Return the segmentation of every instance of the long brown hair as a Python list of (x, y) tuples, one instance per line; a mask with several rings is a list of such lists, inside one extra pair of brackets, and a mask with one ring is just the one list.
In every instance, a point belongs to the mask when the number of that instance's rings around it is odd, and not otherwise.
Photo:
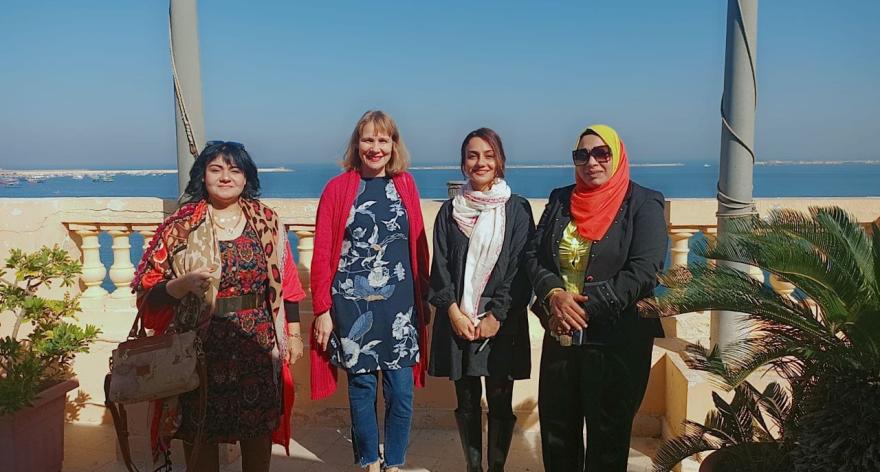
[(506, 157), (500, 136), (493, 130), (489, 128), (482, 127), (467, 134), (462, 143), (461, 148), (461, 159), (460, 166), (462, 174), (466, 175), (465, 171), (466, 155), (466, 149), (470, 140), (474, 138), (482, 138), (490, 147), (494, 151), (497, 164), (495, 169), (496, 177), (503, 178), (505, 169)]
[(392, 140), (392, 150), (391, 157), (385, 168), (386, 174), (391, 176), (407, 171), (409, 164), (409, 154), (400, 135), (399, 130), (394, 120), (386, 113), (380, 110), (369, 110), (359, 119), (352, 133), (344, 155), (342, 165), (345, 170), (360, 170), (362, 164), (359, 151), (359, 141), (364, 128), (367, 124), (372, 123), (376, 131), (384, 133), (390, 136)]

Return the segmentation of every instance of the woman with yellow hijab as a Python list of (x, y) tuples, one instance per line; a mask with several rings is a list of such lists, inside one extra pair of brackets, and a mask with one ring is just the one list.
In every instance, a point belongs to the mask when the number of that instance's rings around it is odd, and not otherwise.
[[(549, 471), (626, 472), (632, 422), (644, 395), (649, 375), (653, 338), (664, 336), (659, 321), (639, 318), (636, 308), (637, 301), (652, 295), (665, 258), (668, 243), (662, 194), (632, 182), (625, 146), (614, 129), (605, 125), (591, 125), (579, 135), (572, 155), (576, 184), (554, 190), (543, 213), (526, 257), (537, 300), (532, 307), (545, 329), (540, 370), (539, 408), (544, 466)], [(583, 430), (587, 428), (586, 449)]]

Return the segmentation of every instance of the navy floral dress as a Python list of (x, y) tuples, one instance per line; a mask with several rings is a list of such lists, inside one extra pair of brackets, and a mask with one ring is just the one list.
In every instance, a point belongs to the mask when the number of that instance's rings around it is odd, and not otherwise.
[(330, 345), (334, 363), (353, 374), (410, 367), (419, 360), (419, 344), (414, 305), (414, 294), (408, 237), (409, 228), (406, 211), (391, 178), (361, 179), (356, 199), (348, 217), (337, 274), (331, 287), (334, 333)]
[[(207, 411), (203, 433), (207, 441), (234, 443), (241, 439), (248, 439), (269, 434), (278, 426), (282, 411), (279, 375), (275, 371), (272, 354), (275, 343), (274, 325), (268, 304), (261, 307), (214, 315), (203, 339), (208, 376)], [(265, 300), (268, 283), (267, 263), (258, 235), (248, 223), (240, 236), (234, 240), (219, 242), (222, 266), (218, 298), (255, 294), (259, 300)], [(191, 440), (197, 430), (198, 412), (198, 390), (181, 395), (183, 421), (177, 437)]]

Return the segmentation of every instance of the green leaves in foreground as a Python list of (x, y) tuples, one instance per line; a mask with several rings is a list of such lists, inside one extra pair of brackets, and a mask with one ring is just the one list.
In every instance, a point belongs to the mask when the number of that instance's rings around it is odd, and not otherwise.
[[(667, 291), (659, 299), (642, 303), (641, 311), (649, 316), (669, 316), (696, 311), (715, 310), (744, 313), (750, 324), (749, 334), (720, 350), (690, 345), (688, 366), (710, 373), (720, 386), (735, 393), (729, 405), (716, 395), (714, 409), (703, 424), (687, 423), (684, 435), (670, 441), (659, 451), (655, 470), (664, 471), (697, 452), (731, 448), (724, 454), (741, 462), (746, 456), (765, 459), (780, 471), (792, 469), (791, 457), (831, 457), (833, 470), (850, 470), (845, 463), (880, 464), (880, 434), (865, 432), (857, 450), (841, 446), (839, 435), (845, 432), (827, 426), (832, 420), (817, 407), (820, 393), (827, 401), (829, 389), (845, 384), (852, 398), (880, 400), (875, 385), (880, 374), (880, 230), (874, 223), (870, 233), (840, 208), (812, 208), (808, 214), (785, 210), (772, 212), (767, 220), (747, 218), (728, 222), (724, 233), (713, 243), (699, 242), (694, 252), (709, 261), (672, 270), (660, 278)], [(793, 297), (778, 294), (772, 287), (728, 266), (725, 262), (752, 265), (796, 286)], [(760, 393), (747, 379), (770, 367), (786, 380), (788, 385), (773, 383)], [(842, 408), (836, 411), (838, 423), (854, 426), (873, 418), (856, 408)], [(806, 463), (820, 463), (813, 459), (798, 459), (799, 471)], [(741, 470), (761, 470), (762, 464), (754, 463)], [(775, 462), (771, 457), (777, 452), (787, 461)], [(818, 427), (802, 428), (801, 423), (808, 420)], [(753, 446), (764, 451), (755, 456)]]
[[(42, 389), (71, 375), (70, 364), (76, 354), (88, 352), (88, 346), (99, 336), (100, 330), (92, 325), (81, 326), (70, 322), (80, 310), (78, 297), (71, 297), (68, 292), (60, 299), (49, 299), (39, 295), (41, 289), (53, 287), (56, 283), (63, 287), (69, 287), (76, 281), (81, 271), (80, 264), (72, 260), (67, 252), (56, 246), (52, 248), (44, 247), (30, 254), (17, 249), (11, 250), (4, 266), (16, 274), (13, 282), (8, 281), (8, 270), (0, 271), (0, 312), (12, 312), (12, 336), (0, 339), (0, 416), (30, 405)], [(21, 327), (28, 325), (28, 336), (20, 339), (18, 335)]]

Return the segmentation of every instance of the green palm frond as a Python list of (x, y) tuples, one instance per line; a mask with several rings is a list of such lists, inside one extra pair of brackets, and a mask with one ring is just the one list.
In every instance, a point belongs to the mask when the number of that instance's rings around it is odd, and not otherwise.
[[(744, 403), (755, 423), (753, 438), (755, 442), (771, 442), (779, 440), (773, 433), (771, 426), (777, 431), (780, 438), (785, 436), (784, 417), (780, 416), (783, 412), (787, 412), (788, 405), (784, 403), (788, 396), (779, 397), (786, 394), (777, 382), (771, 382), (762, 392), (749, 382), (743, 382), (737, 389), (737, 393), (748, 399)], [(765, 418), (765, 415), (770, 418), (770, 425)]]
[[(872, 373), (866, 378), (880, 378), (880, 227), (874, 223), (870, 236), (854, 218), (839, 208), (811, 208), (808, 214), (785, 210), (771, 212), (766, 220), (746, 218), (727, 221), (724, 233), (714, 242), (698, 241), (693, 253), (717, 262), (693, 264), (686, 268), (676, 268), (660, 277), (666, 291), (659, 299), (640, 302), (640, 312), (659, 317), (709, 310), (743, 313), (750, 328), (745, 336), (721, 349), (690, 345), (685, 359), (689, 367), (709, 373), (716, 384), (735, 394), (729, 404), (713, 392), (714, 409), (703, 426), (690, 424), (684, 435), (663, 446), (656, 470), (668, 470), (679, 461), (703, 450), (724, 449), (749, 466), (740, 470), (759, 470), (760, 454), (750, 456), (761, 449), (773, 459), (786, 460), (804, 430), (797, 425), (818, 415), (804, 405), (822, 405), (815, 397), (831, 373), (847, 373), (859, 388), (865, 383), (853, 376), (854, 371)], [(726, 263), (752, 265), (796, 286), (792, 297), (777, 294), (773, 288)], [(771, 383), (761, 391), (747, 380), (754, 374), (771, 369), (784, 378), (784, 383)], [(836, 438), (815, 437), (813, 447), (834, 448)], [(866, 439), (865, 447), (880, 447), (875, 439)], [(860, 413), (852, 413), (846, 420), (858, 422)], [(835, 415), (824, 415), (820, 421), (829, 422)], [(845, 407), (836, 416), (845, 416)]]
[(880, 294), (880, 227), (877, 222), (871, 224), (872, 244), (872, 251), (874, 267), (875, 290)]
[(779, 430), (781, 435), (785, 436), (785, 423), (792, 409), (791, 399), (787, 392), (777, 382), (770, 382), (759, 397), (759, 401), (763, 409), (770, 418), (775, 428)]
[[(687, 421), (685, 425), (685, 431), (682, 435), (665, 442), (657, 452), (653, 461), (654, 465), (653, 472), (669, 472), (679, 463), (683, 460), (702, 452), (716, 450), (735, 443), (722, 431), (708, 427), (695, 422)], [(706, 423), (710, 423), (708, 416)]]
[(668, 288), (664, 295), (654, 302), (654, 311), (661, 316), (668, 316), (683, 313), (708, 310), (725, 310), (743, 312), (756, 320), (782, 324), (801, 330), (807, 337), (831, 341), (836, 337), (821, 321), (817, 320), (808, 305), (791, 300), (776, 293), (773, 289), (742, 272), (731, 268), (711, 266), (704, 264), (694, 264), (685, 269), (679, 268), (661, 276), (659, 281)]
[(790, 211), (774, 211), (767, 222), (757, 219), (734, 220), (727, 223), (729, 232), (714, 243), (698, 242), (693, 250), (696, 254), (712, 259), (755, 265), (796, 285), (819, 303), (827, 317), (837, 322), (846, 320), (838, 317), (860, 312), (864, 306), (876, 306), (879, 298), (871, 244), (862, 227), (839, 209), (813, 209), (813, 217)]
[(725, 431), (733, 437), (735, 443), (742, 443), (751, 442), (754, 438), (754, 420), (751, 414), (751, 409), (746, 405), (749, 401), (748, 396), (744, 395), (739, 391), (736, 391), (732, 400), (730, 403), (725, 402), (721, 396), (716, 392), (712, 392), (713, 403), (719, 415), (727, 427)]
[(850, 312), (847, 300), (858, 299), (862, 292), (860, 286), (848, 271), (839, 268), (821, 252), (801, 240), (788, 238), (783, 235), (763, 236), (751, 234), (749, 235), (732, 235), (722, 238), (718, 242), (706, 246), (704, 254), (707, 258), (724, 261), (753, 265), (792, 283), (803, 290), (809, 297), (815, 299), (829, 318), (837, 320)]
[(654, 472), (668, 471), (681, 461), (698, 453), (736, 446), (742, 444), (771, 442), (776, 441), (762, 416), (762, 406), (765, 401), (774, 401), (763, 398), (763, 394), (750, 384), (746, 383), (735, 391), (733, 399), (728, 403), (720, 395), (713, 393), (714, 409), (708, 412), (703, 424), (686, 420), (684, 434), (664, 442), (654, 458)]
[(827, 248), (841, 248), (832, 255), (846, 259), (843, 266), (854, 266), (858, 268), (857, 275), (865, 286), (875, 287), (877, 281), (872, 258), (872, 243), (868, 236), (857, 221), (839, 207), (822, 208), (814, 207), (809, 210), (813, 218), (826, 230), (827, 240)]

